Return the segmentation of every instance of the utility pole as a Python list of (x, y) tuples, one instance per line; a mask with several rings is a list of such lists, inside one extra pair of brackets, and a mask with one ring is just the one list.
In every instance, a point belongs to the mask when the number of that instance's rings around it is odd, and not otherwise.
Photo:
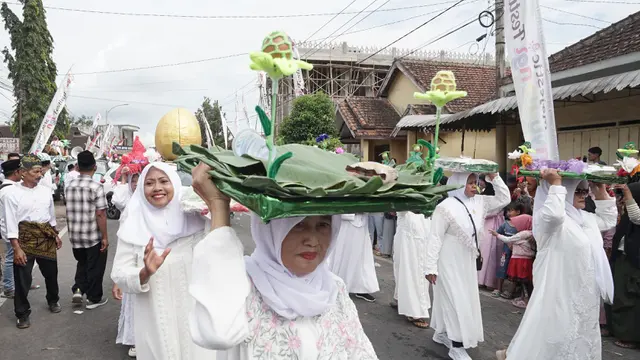
[(18, 100), (18, 110), (19, 140), (19, 149), (21, 153), (23, 148), (24, 147), (23, 140), (23, 133), (22, 114), (22, 102)]
[[(505, 44), (504, 21), (504, 0), (495, 0), (495, 56), (496, 78), (496, 98), (501, 98), (503, 95), (500, 89), (505, 72)], [(496, 159), (499, 165), (500, 172), (506, 173), (507, 167), (506, 165), (508, 152), (507, 147), (507, 129), (502, 115), (498, 112), (496, 124)]]

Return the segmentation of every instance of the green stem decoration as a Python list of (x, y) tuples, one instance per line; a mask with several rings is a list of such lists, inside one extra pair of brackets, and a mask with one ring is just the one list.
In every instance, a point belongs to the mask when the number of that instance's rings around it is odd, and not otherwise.
[[(430, 161), (432, 168), (433, 168), (435, 161), (437, 157), (438, 148), (439, 136), (439, 132), (441, 113), (442, 109), (440, 106), (436, 106), (436, 120), (434, 138), (434, 152), (435, 152), (434, 156), (430, 157), (429, 161)], [(431, 180), (433, 184), (434, 176), (435, 172), (433, 170), (431, 173)]]
[(267, 137), (266, 143), (269, 150), (269, 164), (273, 164), (276, 156), (275, 141), (275, 128), (277, 108), (277, 98), (279, 87), (279, 80), (275, 79), (272, 79), (271, 110), (271, 129), (270, 133)]

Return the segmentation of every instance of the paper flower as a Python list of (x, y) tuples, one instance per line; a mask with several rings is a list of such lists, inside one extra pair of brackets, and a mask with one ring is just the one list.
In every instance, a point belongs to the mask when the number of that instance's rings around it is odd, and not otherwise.
[(526, 167), (527, 166), (533, 164), (533, 158), (528, 154), (522, 154), (520, 158), (521, 164), (521, 165)]
[(508, 158), (512, 160), (520, 160), (520, 159), (523, 154), (523, 152), (519, 150), (516, 150), (508, 154)]
[(466, 97), (468, 92), (464, 91), (457, 91), (454, 73), (450, 71), (439, 71), (431, 82), (431, 90), (424, 93), (415, 92), (413, 97), (420, 99), (429, 101), (437, 107), (442, 108), (449, 102), (459, 98)]
[(635, 144), (632, 142), (627, 142), (622, 148), (617, 150), (616, 154), (619, 159), (623, 159), (624, 157), (628, 157), (633, 155), (637, 155), (639, 152), (636, 148)]
[(335, 152), (338, 154), (342, 154), (344, 153), (344, 149), (341, 147), (339, 147), (335, 149)]
[(300, 69), (310, 70), (314, 67), (305, 61), (293, 59), (293, 44), (288, 35), (280, 31), (274, 31), (267, 36), (263, 41), (261, 52), (253, 52), (249, 54), (252, 61), (250, 68), (256, 71), (264, 71), (273, 80), (278, 80), (282, 78), (293, 74)]
[(329, 139), (329, 135), (325, 133), (324, 133), (320, 135), (315, 139), (317, 143), (320, 143), (324, 141), (325, 140)]
[(625, 157), (621, 160), (617, 160), (617, 165), (622, 169), (628, 173), (632, 173), (637, 166), (640, 165), (640, 163), (637, 158)]

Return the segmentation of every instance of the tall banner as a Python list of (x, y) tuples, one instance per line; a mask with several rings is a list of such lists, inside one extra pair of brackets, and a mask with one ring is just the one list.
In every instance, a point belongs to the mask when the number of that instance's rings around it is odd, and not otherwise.
[(223, 132), (225, 149), (228, 149), (228, 123), (226, 118), (226, 114), (221, 112), (221, 116)]
[(543, 33), (539, 2), (538, 0), (512, 0), (504, 2), (505, 35), (507, 50), (510, 59), (511, 71), (516, 94), (520, 119), (525, 140), (531, 143), (532, 147), (535, 151), (534, 157), (542, 159), (559, 160), (559, 157), (550, 71)]
[(111, 143), (111, 138), (112, 126), (113, 125), (109, 124), (106, 129), (103, 133), (100, 139), (99, 146), (99, 150), (97, 155), (96, 158), (101, 158), (104, 153), (109, 150), (109, 147)]
[(71, 73), (71, 68), (69, 70), (61, 82), (49, 106), (29, 152), (36, 155), (42, 151), (52, 134), (60, 113), (64, 107), (69, 93), (70, 86), (73, 81), (73, 77)]
[[(294, 86), (294, 91), (295, 97), (303, 96), (305, 92), (305, 86), (302, 71), (299, 67), (298, 70), (293, 74)], [(301, 60), (296, 44), (294, 42), (293, 47), (293, 58), (296, 60)]]

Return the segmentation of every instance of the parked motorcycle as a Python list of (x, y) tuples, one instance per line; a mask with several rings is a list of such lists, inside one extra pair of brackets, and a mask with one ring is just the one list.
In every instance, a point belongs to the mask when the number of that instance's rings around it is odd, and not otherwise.
[(107, 204), (108, 206), (106, 211), (107, 213), (107, 218), (113, 220), (117, 220), (120, 218), (121, 214), (120, 210), (112, 203), (113, 192), (108, 192), (106, 195)]

